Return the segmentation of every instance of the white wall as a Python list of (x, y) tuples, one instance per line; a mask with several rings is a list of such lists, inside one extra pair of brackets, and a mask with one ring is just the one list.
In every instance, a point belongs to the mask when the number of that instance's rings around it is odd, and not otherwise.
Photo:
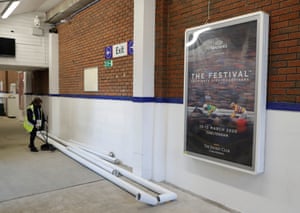
[(4, 20), (0, 19), (0, 37), (16, 38), (16, 58), (0, 57), (0, 64), (9, 65), (26, 66), (33, 67), (37, 67), (48, 68), (48, 54), (49, 50), (48, 37), (48, 30), (50, 26), (44, 24), (41, 26), (44, 31), (44, 36), (36, 36), (32, 34), (34, 25), (33, 24), (34, 16), (38, 15), (42, 17), (44, 14), (30, 13), (26, 14), (12, 16)]
[(59, 47), (58, 40), (59, 42), (59, 37), (57, 33), (49, 33), (49, 93), (52, 94), (58, 94), (59, 92)]
[(135, 110), (141, 110), (141, 107), (137, 107), (137, 105), (128, 101), (114, 101), (89, 99), (54, 97), (50, 97), (49, 104), (49, 129), (51, 133), (65, 140), (73, 140), (84, 143), (98, 151), (107, 153), (113, 151), (117, 157), (121, 159), (123, 163), (132, 167), (136, 173), (140, 173), (141, 165), (145, 153), (141, 153), (142, 147), (142, 142), (139, 135), (143, 134), (142, 130), (143, 126), (137, 126), (136, 121), (141, 119), (141, 113), (139, 113)]
[(300, 135), (299, 127), (300, 113), (293, 112), (267, 111), (267, 128), (266, 132), (267, 136), (265, 149), (265, 173), (255, 176), (214, 165), (184, 156), (182, 152), (183, 148), (183, 125), (184, 121), (183, 112), (183, 106), (176, 105), (170, 109), (169, 114), (174, 116), (168, 117), (167, 162), (166, 181), (185, 189), (244, 213), (264, 213), (268, 212), (277, 213), (294, 213), (299, 212), (300, 208), (299, 198), (300, 190), (300, 186), (299, 182), (300, 178), (300, 154), (299, 156), (300, 145), (299, 141)]
[(180, 104), (152, 104), (148, 106), (153, 112), (148, 118), (144, 118), (144, 122), (155, 126), (150, 127), (152, 144), (148, 151), (152, 154), (152, 162), (144, 162), (142, 156), (146, 154), (147, 150), (139, 148), (143, 143), (136, 140), (141, 131), (135, 124), (137, 117), (136, 109), (141, 109), (141, 103), (135, 103), (128, 101), (120, 101), (55, 97), (50, 97), (49, 104), (49, 116), (50, 132), (66, 140), (74, 140), (85, 143), (99, 151), (113, 151), (123, 163), (135, 169), (140, 169), (142, 163), (150, 171), (154, 180), (165, 180), (175, 185), (244, 213), (263, 213), (268, 212), (277, 213), (294, 213), (299, 212), (300, 206), (299, 200), (300, 188), (299, 182), (300, 178), (300, 156), (298, 152), (300, 145), (299, 141), (300, 133), (298, 129), (300, 117), (300, 113), (295, 112), (267, 111), (267, 118), (265, 165), (265, 173), (258, 175), (252, 175), (200, 161), (183, 155), (184, 139), (184, 106)]

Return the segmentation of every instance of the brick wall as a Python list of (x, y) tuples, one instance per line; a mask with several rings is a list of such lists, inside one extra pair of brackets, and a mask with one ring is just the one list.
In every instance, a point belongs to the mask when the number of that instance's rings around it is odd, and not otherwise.
[(269, 48), (268, 89), (268, 102), (287, 102), (300, 103), (300, 0), (294, 0), (211, 0), (209, 19), (208, 21), (208, 0), (157, 0), (156, 31), (156, 80), (155, 85), (156, 89), (155, 94), (159, 97), (183, 97), (184, 59), (184, 37), (185, 29), (201, 25), (207, 22), (209, 23), (257, 11), (264, 11), (270, 15)]
[[(3, 91), (1, 92), (5, 92), (9, 93), (10, 91), (10, 84), (12, 83), (16, 83), (16, 89), (17, 93), (23, 94), (24, 87), (23, 82), (23, 74), (22, 72), (12, 71), (0, 71), (0, 81), (3, 81)], [(48, 70), (39, 70), (35, 71), (32, 71), (32, 93), (38, 95), (48, 95), (49, 91), (49, 83)]]
[[(59, 37), (59, 85), (61, 94), (76, 94), (122, 96), (132, 96), (133, 90), (133, 56), (127, 56), (113, 59), (113, 66), (109, 68), (104, 68), (104, 47), (125, 42), (133, 39), (133, 0), (102, 0), (74, 16), (68, 23), (61, 24), (57, 26)], [(83, 77), (83, 70), (90, 67), (98, 67), (98, 92), (84, 92)]]
[(49, 94), (49, 77), (48, 70), (39, 70), (37, 71), (33, 71), (32, 74), (32, 93), (38, 95), (45, 95)]
[[(3, 83), (3, 91), (0, 91), (0, 92), (4, 92), (6, 93), (10, 92), (10, 84), (12, 83), (16, 83), (17, 86), (18, 84), (18, 73), (14, 71), (0, 71), (0, 81), (4, 82)], [(17, 90), (19, 89), (17, 88), (16, 88)]]
[(16, 91), (18, 94), (18, 73), (15, 71), (7, 71), (7, 77), (8, 75), (7, 82), (7, 92), (10, 92), (10, 85), (11, 83), (15, 83), (16, 85)]
[(2, 81), (2, 85), (3, 87), (1, 91), (0, 89), (0, 92), (7, 92), (7, 82), (6, 84), (7, 78), (7, 71), (0, 71), (0, 81)]

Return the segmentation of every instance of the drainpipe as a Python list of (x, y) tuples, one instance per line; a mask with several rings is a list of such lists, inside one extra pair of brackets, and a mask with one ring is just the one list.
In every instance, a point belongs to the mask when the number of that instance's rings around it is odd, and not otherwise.
[(57, 142), (51, 138), (50, 137), (48, 142), (54, 146), (63, 153), (80, 163), (98, 174), (108, 180), (135, 196), (136, 200), (138, 200), (142, 202), (153, 206), (158, 204), (158, 199), (153, 196), (141, 190), (134, 186), (115, 176), (106, 171), (98, 166), (79, 156), (75, 151), (70, 151), (73, 149), (69, 149), (65, 146), (58, 142)]
[[(72, 140), (70, 140), (70, 142), (77, 145), (82, 149), (88, 152), (98, 156), (99, 157), (108, 161), (115, 164), (119, 164), (120, 162), (120, 160), (114, 157), (110, 156), (108, 155), (110, 154), (106, 154), (93, 151), (92, 148), (86, 146), (76, 141)], [(71, 145), (73, 144), (68, 144)]]
[[(170, 191), (160, 186), (138, 176), (120, 167), (108, 162), (97, 155), (91, 152), (86, 150), (79, 146), (74, 143), (67, 142), (52, 135), (48, 134), (49, 137), (48, 142), (53, 145), (62, 152), (77, 161), (99, 174), (101, 176), (107, 179), (130, 193), (135, 196), (136, 200), (151, 205), (155, 205), (160, 204), (178, 199), (176, 193)], [(123, 180), (118, 177), (122, 175), (125, 177), (158, 194), (156, 197), (155, 197)], [(43, 140), (40, 134), (38, 136)]]
[(159, 194), (157, 197), (159, 203), (162, 203), (177, 199), (177, 195), (173, 192), (170, 191), (160, 186), (140, 177), (135, 175), (132, 173), (118, 166), (110, 164), (104, 160), (97, 158), (89, 153), (85, 152), (81, 150), (75, 146), (69, 143), (65, 143), (69, 146), (69, 149), (79, 154), (80, 156), (85, 157), (92, 162), (94, 162), (102, 168), (114, 175), (120, 175), (124, 176), (133, 181), (145, 187), (146, 188)]

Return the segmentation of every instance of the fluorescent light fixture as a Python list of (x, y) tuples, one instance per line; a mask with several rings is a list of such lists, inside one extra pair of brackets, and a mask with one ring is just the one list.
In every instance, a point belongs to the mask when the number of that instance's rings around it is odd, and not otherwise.
[(20, 2), (21, 1), (11, 1), (5, 9), (1, 16), (2, 19), (4, 19), (8, 18), (11, 14), (16, 8), (18, 6)]
[(211, 29), (212, 28), (206, 27), (208, 28), (201, 29), (194, 32), (193, 31), (193, 36), (192, 40), (186, 43), (187, 48), (188, 47), (194, 44), (197, 40), (200, 34)]

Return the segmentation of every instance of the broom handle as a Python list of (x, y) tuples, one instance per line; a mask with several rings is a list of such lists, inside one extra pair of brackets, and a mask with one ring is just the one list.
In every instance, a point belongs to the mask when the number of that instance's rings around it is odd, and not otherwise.
[(47, 115), (45, 123), (46, 137), (46, 144), (48, 144), (48, 115)]

